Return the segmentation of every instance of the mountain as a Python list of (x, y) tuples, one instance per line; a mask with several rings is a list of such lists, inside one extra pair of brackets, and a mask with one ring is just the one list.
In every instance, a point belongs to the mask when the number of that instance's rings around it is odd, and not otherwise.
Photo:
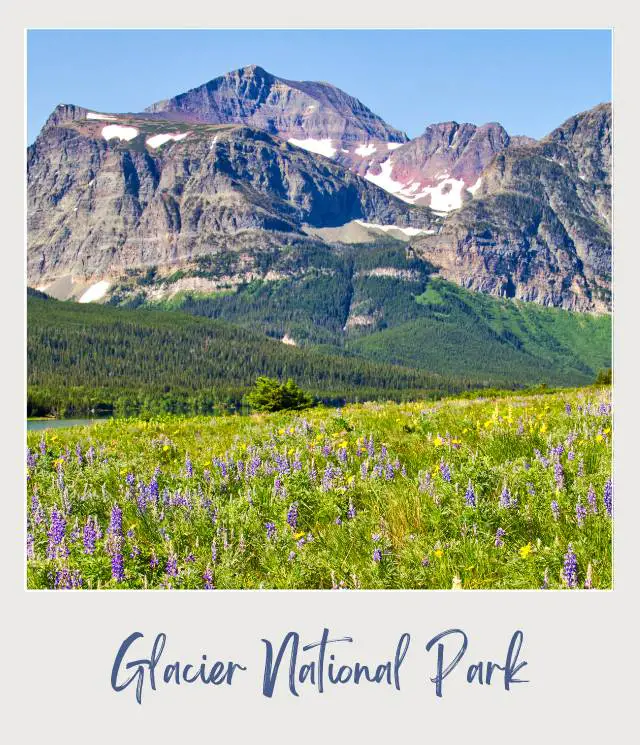
[(466, 288), (576, 310), (608, 311), (611, 307), (611, 105), (604, 104), (572, 117), (539, 142), (510, 145), (498, 153), (483, 172), (473, 198), (448, 216), (437, 235), (419, 236), (414, 243), (415, 251), (440, 269), (440, 274)]
[(136, 267), (163, 266), (175, 271), (183, 262), (224, 249), (243, 252), (245, 268), (250, 271), (258, 254), (276, 244), (287, 244), (306, 235), (306, 229), (340, 226), (352, 220), (411, 228), (417, 233), (434, 229), (438, 219), (427, 209), (405, 205), (381, 189), (335, 163), (291, 145), (265, 131), (238, 124), (201, 124), (161, 120), (157, 116), (101, 114), (66, 104), (56, 109), (27, 153), (28, 247), (28, 278), (31, 285), (44, 288), (60, 297), (77, 297), (101, 282), (94, 295), (119, 275)]
[(423, 135), (409, 142), (407, 136), (387, 124), (359, 101), (329, 83), (292, 81), (276, 77), (255, 64), (226, 74), (170, 99), (153, 104), (146, 111), (154, 115), (185, 121), (214, 124), (244, 124), (261, 129), (278, 136), (299, 147), (332, 159), (409, 203), (428, 205), (445, 212), (457, 208), (468, 195), (465, 191), (474, 184), (495, 153), (507, 146), (511, 138), (499, 124), (474, 125), (451, 122), (429, 126)]
[(226, 74), (170, 99), (153, 104), (145, 110), (164, 119), (173, 118), (178, 120), (215, 124), (246, 124), (286, 139), (292, 138), (321, 140), (329, 139), (344, 143), (375, 140), (403, 143), (409, 140), (405, 134), (391, 127), (355, 98), (326, 82), (301, 82), (286, 80), (273, 75), (256, 65), (251, 65)]

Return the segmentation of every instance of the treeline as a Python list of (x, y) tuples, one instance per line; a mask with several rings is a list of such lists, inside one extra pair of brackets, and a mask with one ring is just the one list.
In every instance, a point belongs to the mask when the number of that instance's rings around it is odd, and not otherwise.
[(470, 380), (434, 375), (424, 371), (288, 346), (233, 325), (176, 312), (139, 311), (55, 301), (30, 293), (28, 300), (28, 416), (52, 415), (65, 416), (99, 412), (125, 414), (143, 412), (206, 413), (240, 407), (247, 389), (260, 374), (283, 379), (292, 378), (311, 393), (326, 402), (337, 403), (360, 400), (433, 398), (474, 388)]

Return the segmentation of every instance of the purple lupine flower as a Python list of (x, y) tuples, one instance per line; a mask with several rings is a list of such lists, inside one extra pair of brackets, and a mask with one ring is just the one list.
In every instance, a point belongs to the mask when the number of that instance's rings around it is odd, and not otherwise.
[(553, 516), (556, 521), (559, 520), (560, 514), (559, 505), (557, 501), (558, 500), (552, 500), (551, 503), (551, 509)]
[(44, 457), (46, 454), (46, 442), (43, 434), (42, 436), (39, 443), (39, 444), (41, 455)]
[(294, 471), (298, 472), (301, 470), (302, 466), (300, 458), (300, 454), (299, 451), (296, 451), (294, 457), (293, 463), (293, 467)]
[(451, 474), (450, 469), (443, 459), (440, 462), (439, 467), (440, 473), (444, 481), (449, 482), (451, 481)]
[(34, 540), (33, 535), (29, 532), (26, 539), (26, 556), (27, 560), (31, 560), (35, 558), (34, 547)]
[(62, 463), (58, 464), (57, 472), (58, 476), (57, 483), (58, 487), (61, 492), (64, 491), (65, 485), (64, 475), (64, 471)]
[(32, 452), (30, 448), (27, 448), (26, 463), (28, 468), (31, 469), (35, 468), (36, 464), (36, 456), (35, 452)]
[(155, 569), (158, 566), (159, 562), (158, 558), (154, 551), (153, 550), (150, 557), (149, 564), (151, 569)]
[(476, 508), (476, 497), (471, 480), (469, 480), (467, 489), (465, 495), (465, 501), (466, 505)]
[(322, 449), (322, 454), (326, 457), (330, 456), (331, 451), (331, 447), (329, 444), (325, 444)]
[(70, 570), (68, 567), (64, 567), (56, 572), (54, 583), (54, 589), (81, 589), (83, 581), (79, 570)]
[(499, 502), (499, 506), (506, 509), (511, 508), (513, 504), (510, 491), (505, 483), (503, 489), (500, 496)]
[(347, 462), (347, 448), (342, 446), (339, 450), (338, 454), (338, 458), (343, 464)]
[(584, 461), (581, 459), (579, 462), (577, 472), (577, 476), (580, 477), (584, 477)]
[(207, 590), (215, 589), (213, 578), (213, 573), (210, 567), (207, 567), (202, 576), (203, 581), (204, 585), (204, 589), (209, 589)]
[(135, 484), (135, 477), (133, 473), (129, 472), (126, 476), (125, 480), (128, 487), (132, 489)]
[(375, 563), (379, 563), (381, 561), (382, 557), (382, 550), (379, 548), (375, 548), (373, 552), (372, 558)]
[(196, 560), (196, 558), (192, 551), (185, 557), (185, 563), (194, 563)]
[(372, 535), (372, 539), (374, 542), (378, 542), (380, 541), (382, 537), (380, 533), (376, 533)]
[(266, 532), (267, 539), (271, 540), (275, 537), (276, 533), (276, 527), (274, 523), (270, 521), (265, 524)]
[(430, 566), (430, 560), (428, 557), (424, 557), (421, 561), (421, 566), (425, 568)]
[(159, 487), (157, 478), (155, 474), (152, 478), (149, 483), (148, 490), (149, 501), (156, 503), (159, 497)]
[(575, 458), (575, 453), (573, 450), (569, 450), (567, 454), (567, 460), (569, 461), (573, 461)]
[(352, 501), (350, 499), (347, 512), (347, 516), (350, 520), (355, 518), (356, 516), (356, 509)]
[(565, 412), (568, 416), (569, 415), (572, 413), (572, 408), (570, 404), (569, 403), (565, 403)]
[(578, 569), (577, 558), (572, 548), (572, 544), (568, 544), (568, 549), (566, 555), (565, 553), (563, 568), (563, 577), (565, 582), (569, 588), (573, 588), (577, 587), (578, 573)]
[(395, 474), (394, 472), (394, 468), (393, 464), (389, 463), (387, 463), (385, 467), (385, 479), (388, 480), (393, 480)]
[(278, 497), (282, 497), (286, 496), (286, 490), (280, 477), (281, 476), (276, 476), (274, 482), (274, 486), (273, 490), (274, 496)]
[(548, 569), (545, 569), (544, 575), (543, 578), (543, 583), (541, 587), (541, 589), (548, 589), (549, 586)]
[(94, 554), (97, 537), (95, 524), (91, 516), (89, 515), (83, 529), (83, 545), (84, 547), (83, 552), (88, 555)]
[(365, 446), (369, 457), (373, 458), (375, 454), (375, 449), (373, 436), (371, 433), (368, 440), (365, 439)]
[(556, 484), (557, 490), (562, 490), (564, 487), (564, 474), (563, 467), (559, 461), (554, 464), (554, 477)]
[(122, 511), (118, 504), (114, 504), (111, 513), (109, 531), (112, 535), (116, 536), (120, 536), (122, 533)]
[(64, 539), (66, 527), (66, 521), (61, 510), (60, 512), (55, 506), (52, 510), (50, 521), (50, 526), (47, 534), (49, 538), (48, 555), (49, 558), (56, 558), (58, 552), (58, 548)]
[(423, 473), (425, 474), (421, 474), (419, 480), (418, 489), (420, 492), (424, 492), (428, 491), (428, 488), (431, 482), (431, 474), (427, 471)]
[(291, 561), (295, 559), (296, 557), (296, 552), (292, 550), (289, 554), (288, 556), (288, 560)]
[(168, 557), (165, 568), (165, 572), (168, 576), (173, 577), (178, 576), (178, 571), (177, 554), (171, 552)]
[(597, 499), (595, 490), (592, 484), (590, 484), (587, 495), (587, 499), (591, 509), (592, 513), (597, 514)]
[(518, 421), (517, 432), (518, 435), (523, 435), (524, 431), (524, 425), (522, 417), (519, 417)]
[(585, 506), (581, 502), (579, 498), (576, 505), (576, 518), (578, 526), (582, 527), (585, 519), (587, 515), (587, 510)]
[(613, 493), (612, 480), (609, 478), (606, 482), (604, 488), (603, 502), (608, 516), (612, 518), (612, 503)]
[(111, 567), (112, 573), (112, 579), (117, 582), (121, 582), (125, 579), (124, 566), (124, 558), (118, 547), (112, 555)]
[(298, 510), (297, 503), (293, 503), (289, 508), (286, 520), (290, 527), (294, 530), (296, 529), (298, 521)]
[(217, 559), (217, 547), (216, 540), (214, 539), (212, 540), (211, 549), (211, 559), (213, 564), (215, 564)]
[(83, 458), (81, 446), (78, 442), (75, 449), (78, 465), (82, 465), (83, 463)]
[(495, 547), (503, 547), (504, 543), (503, 539), (507, 532), (502, 528), (498, 528), (495, 535), (495, 539), (494, 543)]
[(342, 520), (340, 516), (337, 516), (335, 520), (335, 524), (339, 526), (342, 525)]
[(95, 449), (93, 445), (91, 445), (87, 451), (86, 458), (90, 465), (93, 465), (95, 457)]

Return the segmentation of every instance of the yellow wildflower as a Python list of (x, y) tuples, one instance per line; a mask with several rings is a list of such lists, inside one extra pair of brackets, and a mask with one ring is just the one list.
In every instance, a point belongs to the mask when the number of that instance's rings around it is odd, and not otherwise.
[(526, 559), (532, 551), (533, 547), (531, 543), (527, 543), (524, 547), (523, 545), (519, 550), (519, 553), (521, 558)]
[(540, 433), (542, 434), (546, 432), (547, 430), (547, 425), (544, 421), (540, 427)]
[(434, 551), (434, 555), (438, 558), (442, 558), (442, 557), (444, 553), (442, 549), (437, 549)]
[(435, 447), (439, 447), (443, 444), (443, 440), (441, 439), (439, 435), (438, 435), (434, 438), (433, 443)]
[(165, 444), (163, 447), (163, 451), (166, 452), (170, 449), (169, 446), (170, 445)]
[(294, 534), (294, 539), (297, 540), (304, 536), (305, 536), (305, 534), (303, 530), (302, 532), (298, 532)]
[(602, 442), (604, 438), (603, 437), (601, 434), (598, 434), (595, 439), (597, 443), (598, 442)]

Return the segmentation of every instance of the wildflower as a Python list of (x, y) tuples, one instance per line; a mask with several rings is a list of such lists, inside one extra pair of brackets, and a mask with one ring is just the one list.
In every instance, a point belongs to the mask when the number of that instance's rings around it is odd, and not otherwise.
[(378, 542), (380, 541), (382, 537), (380, 533), (376, 533), (372, 535), (372, 539), (374, 542)]
[(165, 571), (168, 576), (172, 576), (174, 577), (178, 576), (178, 572), (177, 557), (175, 553), (170, 553), (166, 564)]
[(559, 461), (554, 464), (554, 477), (556, 484), (557, 490), (562, 490), (564, 486), (564, 472), (561, 464)]
[(543, 578), (543, 583), (541, 587), (541, 589), (548, 589), (549, 586), (548, 569), (545, 569), (544, 575)]
[(32, 560), (35, 556), (34, 551), (34, 544), (33, 546), (34, 541), (32, 533), (27, 533), (26, 546), (26, 556), (28, 560)]
[(526, 545), (521, 547), (519, 550), (519, 554), (521, 558), (526, 559), (532, 551), (533, 547), (531, 543), (527, 543)]
[(430, 561), (428, 557), (424, 557), (421, 562), (421, 566), (425, 568), (430, 566)]
[(122, 553), (118, 550), (113, 552), (111, 564), (112, 574), (112, 579), (117, 582), (121, 582), (125, 579), (124, 566), (124, 562)]
[(276, 533), (276, 528), (274, 523), (270, 521), (265, 524), (266, 532), (267, 539), (271, 540), (275, 537)]
[(292, 550), (289, 554), (288, 557), (289, 561), (291, 561), (295, 559), (296, 557), (296, 552)]
[(298, 510), (297, 503), (293, 503), (289, 508), (286, 520), (290, 527), (294, 530), (296, 529), (298, 521)]
[(342, 525), (342, 520), (340, 516), (337, 516), (335, 520), (335, 524), (339, 526)]
[(551, 504), (551, 508), (553, 516), (556, 521), (559, 520), (560, 514), (559, 505), (557, 501), (552, 499)]
[(444, 460), (441, 460), (439, 467), (440, 473), (444, 481), (449, 482), (451, 481), (451, 474), (449, 466), (445, 462)]
[(504, 543), (503, 539), (506, 533), (506, 531), (502, 528), (498, 528), (495, 535), (495, 539), (494, 543), (495, 547), (503, 547)]
[(185, 463), (185, 471), (188, 478), (191, 478), (193, 474), (193, 469), (192, 462), (188, 453), (186, 454)]
[(354, 519), (356, 515), (356, 509), (352, 501), (350, 499), (348, 507), (347, 514), (348, 519)]
[(95, 524), (91, 516), (89, 515), (83, 529), (83, 545), (84, 547), (83, 552), (88, 555), (92, 555), (95, 550), (95, 546), (97, 537)]
[(577, 476), (580, 477), (584, 477), (584, 461), (581, 459), (579, 462), (577, 472)]
[(576, 518), (578, 526), (582, 527), (585, 519), (587, 515), (587, 510), (585, 506), (581, 502), (579, 498), (576, 504)]
[(572, 411), (571, 405), (568, 403), (566, 403), (565, 406), (565, 413), (568, 415), (570, 415)]
[(110, 533), (115, 536), (118, 536), (122, 534), (122, 511), (120, 507), (115, 503), (111, 512), (111, 516), (109, 530)]
[(56, 572), (54, 583), (54, 589), (77, 589), (81, 588), (83, 582), (79, 569), (71, 570), (67, 567), (64, 567)]
[(379, 563), (381, 560), (382, 556), (382, 552), (380, 548), (376, 548), (373, 552), (372, 558), (375, 563)]
[(565, 553), (563, 568), (563, 579), (569, 588), (573, 588), (577, 587), (577, 572), (578, 568), (576, 555), (573, 551), (571, 544), (568, 544), (568, 549), (566, 555)]
[(612, 515), (612, 501), (613, 493), (612, 482), (610, 477), (605, 484), (604, 489), (603, 502), (608, 516), (611, 517)]
[(499, 505), (501, 508), (508, 509), (517, 507), (517, 499), (512, 498), (510, 491), (505, 483), (502, 491), (500, 496)]
[(442, 549), (439, 548), (434, 551), (434, 555), (438, 558), (442, 558), (444, 553)]
[(476, 497), (471, 481), (469, 480), (467, 489), (465, 495), (465, 503), (469, 506), (476, 507)]
[(151, 569), (155, 569), (158, 566), (159, 562), (155, 552), (152, 552), (151, 556), (150, 557), (149, 564)]
[(435, 447), (439, 447), (443, 444), (443, 440), (441, 439), (439, 435), (438, 435), (434, 438), (433, 443)]
[(51, 558), (56, 558), (58, 551), (58, 547), (64, 539), (66, 527), (66, 521), (61, 510), (60, 512), (55, 506), (52, 510), (50, 521), (50, 526), (47, 534), (49, 538), (48, 557)]
[(217, 547), (216, 540), (214, 539), (212, 540), (211, 549), (211, 559), (213, 564), (217, 563), (216, 562), (217, 556)]
[(202, 576), (203, 581), (204, 585), (204, 589), (215, 589), (215, 586), (213, 582), (213, 574), (211, 569), (208, 565)]

